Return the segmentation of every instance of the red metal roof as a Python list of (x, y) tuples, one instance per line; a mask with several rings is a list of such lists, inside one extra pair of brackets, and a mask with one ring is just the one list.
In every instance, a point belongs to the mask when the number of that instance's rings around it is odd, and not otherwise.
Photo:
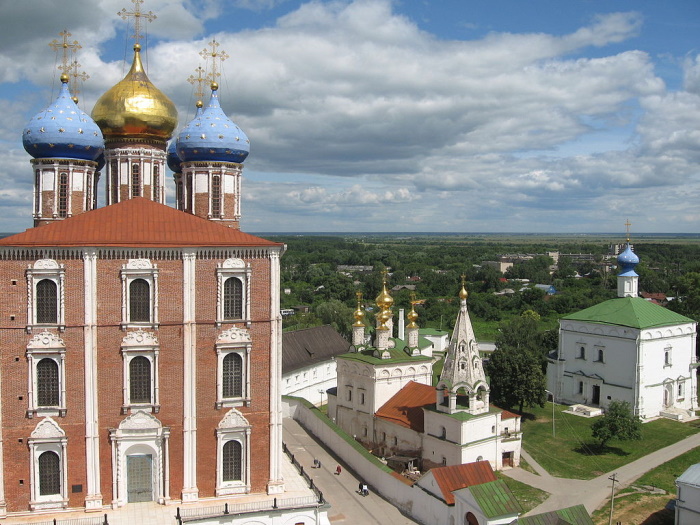
[(29, 229), (22, 233), (0, 239), (0, 246), (16, 247), (25, 246), (60, 246), (157, 247), (244, 246), (257, 247), (281, 245), (193, 215), (141, 197), (137, 197), (42, 226)]
[(410, 381), (381, 407), (376, 413), (375, 416), (381, 418), (411, 429), (417, 432), (423, 432), (424, 428), (424, 417), (422, 407), (436, 403), (436, 396), (435, 387)]
[(430, 470), (434, 477), (443, 495), (445, 502), (449, 505), (454, 505), (455, 501), (453, 492), (460, 489), (494, 481), (497, 479), (488, 461), (478, 461), (471, 463), (441, 467), (437, 467)]

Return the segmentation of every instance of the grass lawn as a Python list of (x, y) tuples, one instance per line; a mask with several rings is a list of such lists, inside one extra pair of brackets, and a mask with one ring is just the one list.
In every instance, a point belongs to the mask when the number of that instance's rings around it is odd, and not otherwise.
[[(674, 513), (666, 508), (668, 501), (675, 498), (676, 492), (675, 479), (681, 475), (690, 465), (700, 462), (700, 448), (696, 448), (661, 465), (647, 473), (634, 482), (633, 486), (622, 491), (616, 496), (615, 502), (614, 521), (620, 521), (623, 517), (625, 522), (636, 523), (644, 523), (650, 525), (673, 525), (674, 519)], [(594, 513), (593, 518), (595, 523), (608, 523), (610, 507), (610, 501)], [(660, 488), (666, 491), (667, 495), (633, 494), (634, 487), (649, 486)]]
[(695, 433), (700, 430), (700, 420), (684, 423), (663, 419), (645, 423), (642, 427), (642, 441), (610, 441), (605, 450), (599, 450), (591, 435), (590, 426), (596, 420), (562, 413), (567, 407), (563, 405), (555, 405), (555, 437), (552, 436), (552, 403), (547, 403), (544, 408), (536, 407), (527, 409), (529, 413), (523, 416), (523, 446), (534, 458), (541, 465), (554, 476), (581, 479), (590, 479), (626, 464)]
[(504, 481), (522, 507), (524, 513), (530, 511), (548, 498), (549, 493), (522, 483), (506, 476), (505, 476), (500, 472), (496, 472), (496, 476), (500, 479)]
[(670, 494), (675, 495), (677, 491), (675, 480), (690, 466), (700, 462), (700, 446), (667, 462), (650, 471), (638, 479), (633, 485), (651, 486), (663, 489)]

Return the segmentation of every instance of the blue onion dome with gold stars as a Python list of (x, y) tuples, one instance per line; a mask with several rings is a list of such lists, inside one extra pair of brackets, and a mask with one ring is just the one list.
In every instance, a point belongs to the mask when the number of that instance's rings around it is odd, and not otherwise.
[(219, 86), (212, 82), (212, 94), (209, 104), (200, 115), (195, 117), (178, 135), (177, 152), (182, 162), (197, 161), (214, 161), (238, 163), (242, 163), (248, 155), (250, 150), (250, 143), (244, 132), (232, 121), (227, 117), (220, 105), (217, 91)]
[(102, 131), (106, 140), (154, 140), (158, 142), (164, 142), (170, 139), (177, 124), (177, 111), (174, 103), (149, 80), (143, 67), (140, 54), (141, 46), (137, 42), (134, 46), (134, 59), (130, 70), (123, 79), (100, 97), (93, 108), (92, 116)]
[(175, 173), (181, 173), (181, 161), (177, 153), (177, 139), (173, 139), (169, 144), (166, 150), (166, 154), (167, 164), (170, 169)]
[(104, 141), (102, 132), (93, 119), (80, 109), (72, 98), (68, 88), (69, 77), (64, 74), (61, 78), (61, 89), (56, 101), (32, 118), (23, 132), (23, 144), (26, 151), (34, 158), (63, 158), (94, 161), (104, 152)]
[(639, 262), (639, 257), (633, 252), (629, 242), (628, 242), (625, 250), (618, 255), (617, 260), (619, 266), (621, 270), (618, 275), (625, 276), (635, 276), (637, 275), (634, 269)]

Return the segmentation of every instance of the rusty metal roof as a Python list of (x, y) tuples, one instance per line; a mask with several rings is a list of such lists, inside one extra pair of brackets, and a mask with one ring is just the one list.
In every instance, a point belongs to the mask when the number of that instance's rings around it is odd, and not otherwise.
[(453, 492), (464, 488), (479, 485), (497, 480), (489, 461), (478, 461), (471, 463), (434, 468), (429, 471), (434, 477), (442, 493), (445, 502), (449, 505), (454, 505), (455, 503)]
[(430, 405), (436, 403), (436, 394), (435, 387), (410, 381), (384, 404), (375, 414), (378, 417), (411, 429), (417, 432), (424, 432), (424, 421), (423, 406)]
[(29, 229), (22, 233), (0, 239), (0, 247), (22, 247), (53, 246), (64, 247), (81, 246), (98, 247), (102, 246), (117, 247), (183, 247), (248, 246), (253, 247), (282, 246), (282, 244), (269, 241), (217, 223), (141, 197), (137, 197), (58, 221), (54, 223)]

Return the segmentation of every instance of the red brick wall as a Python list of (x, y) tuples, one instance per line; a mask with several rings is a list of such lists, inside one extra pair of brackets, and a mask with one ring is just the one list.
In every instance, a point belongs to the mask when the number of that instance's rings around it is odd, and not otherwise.
[[(34, 334), (27, 334), (27, 289), (25, 269), (35, 261), (3, 261), (0, 265), (0, 282), (4, 285), (0, 303), (2, 338), (0, 349), (0, 367), (5, 476), (5, 498), (10, 512), (27, 510), (30, 496), (29, 453), (27, 440), (41, 418), (28, 419), (26, 415), (28, 371), (25, 346)], [(112, 495), (112, 463), (109, 429), (116, 428), (126, 416), (122, 414), (123, 359), (120, 350), (125, 332), (120, 328), (122, 292), (120, 270), (127, 260), (98, 260), (97, 265), (97, 336), (99, 431), (99, 455), (103, 504), (109, 505)], [(158, 267), (159, 305), (159, 377), (161, 410), (156, 416), (170, 431), (170, 495), (177, 500), (183, 487), (183, 319), (182, 260), (153, 260)], [(216, 409), (216, 359), (215, 344), (218, 334), (234, 325), (216, 326), (216, 265), (224, 260), (196, 260), (197, 380), (196, 384), (197, 428), (197, 484), (202, 498), (214, 496), (216, 477), (216, 427), (229, 409)], [(65, 267), (65, 332), (58, 334), (66, 344), (66, 375), (67, 415), (55, 419), (68, 437), (68, 491), (71, 507), (83, 507), (87, 489), (85, 446), (84, 301), (83, 260), (59, 260)], [(270, 320), (270, 262), (267, 258), (246, 260), (252, 267), (251, 331), (253, 342), (251, 353), (251, 406), (238, 408), (253, 426), (251, 438), (252, 492), (264, 492), (269, 479), (270, 341), (272, 326)], [(73, 494), (71, 485), (82, 485), (82, 492)]]

